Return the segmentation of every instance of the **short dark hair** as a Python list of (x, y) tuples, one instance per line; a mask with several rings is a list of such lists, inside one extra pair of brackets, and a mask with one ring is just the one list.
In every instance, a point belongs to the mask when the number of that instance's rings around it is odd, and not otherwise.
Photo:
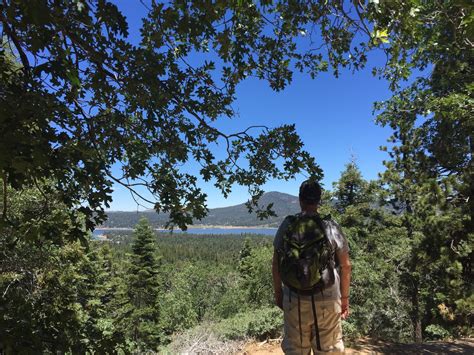
[(321, 199), (322, 190), (320, 185), (317, 181), (311, 180), (305, 180), (301, 185), (299, 191), (299, 197), (300, 201), (310, 205), (315, 205), (320, 203)]

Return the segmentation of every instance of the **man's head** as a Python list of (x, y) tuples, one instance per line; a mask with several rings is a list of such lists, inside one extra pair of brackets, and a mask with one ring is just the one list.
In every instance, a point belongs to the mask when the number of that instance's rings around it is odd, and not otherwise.
[(301, 207), (303, 210), (308, 209), (316, 209), (321, 201), (321, 195), (322, 191), (321, 187), (318, 182), (310, 180), (305, 180), (301, 185), (299, 191), (299, 198)]

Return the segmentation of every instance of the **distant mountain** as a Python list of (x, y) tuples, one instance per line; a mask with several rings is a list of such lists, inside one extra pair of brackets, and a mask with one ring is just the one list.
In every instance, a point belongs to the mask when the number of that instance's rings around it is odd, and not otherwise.
[[(220, 208), (210, 209), (208, 215), (203, 219), (193, 224), (208, 225), (237, 226), (268, 226), (277, 227), (285, 217), (290, 214), (296, 214), (299, 210), (299, 204), (298, 197), (284, 193), (276, 192), (267, 192), (261, 198), (259, 204), (264, 207), (273, 202), (273, 209), (278, 217), (271, 217), (265, 220), (260, 220), (256, 217), (255, 213), (249, 214), (247, 208), (244, 204)], [(108, 220), (101, 226), (109, 228), (132, 228), (138, 221), (143, 216), (147, 217), (152, 225), (156, 228), (161, 227), (168, 221), (168, 214), (158, 214), (152, 210), (140, 212), (127, 212), (113, 211), (107, 212)]]

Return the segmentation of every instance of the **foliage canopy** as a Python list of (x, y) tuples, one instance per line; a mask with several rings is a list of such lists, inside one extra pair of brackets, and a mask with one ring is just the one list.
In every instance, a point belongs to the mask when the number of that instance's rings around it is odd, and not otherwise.
[[(303, 71), (314, 77), (320, 72), (330, 70), (337, 76), (341, 68), (349, 67), (356, 71), (366, 65), (368, 51), (380, 47), (387, 55), (386, 65), (373, 71), (388, 79), (394, 91), (415, 71), (434, 67), (433, 76), (413, 85), (423, 85), (431, 96), (445, 98), (423, 106), (409, 94), (415, 87), (396, 95), (405, 104), (416, 104), (418, 114), (455, 109), (462, 116), (472, 108), (467, 95), (472, 89), (468, 61), (473, 32), (472, 5), (466, 1), (375, 1), (361, 2), (315, 1), (301, 2), (199, 1), (143, 4), (148, 12), (142, 23), (139, 43), (131, 42), (127, 20), (118, 7), (109, 1), (17, 1), (3, 1), (0, 8), (3, 42), (0, 55), (2, 89), (1, 124), (2, 139), (0, 166), (3, 179), (15, 188), (53, 177), (67, 205), (74, 207), (81, 203), (90, 228), (104, 217), (101, 211), (110, 201), (113, 182), (126, 186), (139, 203), (151, 202), (158, 212), (170, 212), (170, 220), (181, 227), (206, 214), (205, 195), (198, 186), (196, 177), (182, 170), (183, 163), (194, 160), (201, 166), (199, 174), (206, 181), (211, 181), (227, 196), (234, 184), (247, 186), (251, 194), (249, 208), (257, 208), (263, 218), (273, 212), (256, 207), (261, 185), (271, 178), (289, 179), (302, 170), (319, 179), (323, 173), (303, 146), (292, 124), (274, 128), (252, 127), (240, 132), (221, 132), (215, 121), (235, 116), (233, 106), (236, 86), (247, 77), (254, 76), (268, 81), (273, 90), (281, 90), (291, 82), (293, 70)], [(464, 169), (469, 154), (470, 122), (460, 118), (454, 121), (434, 114), (426, 134), (440, 165)], [(456, 84), (456, 91), (445, 95), (452, 80), (445, 79), (446, 74), (462, 80)], [(446, 153), (442, 146), (450, 136), (457, 140)], [(114, 163), (121, 166), (121, 176), (111, 174)], [(385, 106), (388, 116), (396, 103), (393, 99)], [(216, 153), (217, 146), (224, 146), (224, 157)], [(380, 122), (387, 124), (390, 120), (382, 116)], [(144, 187), (151, 194), (142, 194)]]

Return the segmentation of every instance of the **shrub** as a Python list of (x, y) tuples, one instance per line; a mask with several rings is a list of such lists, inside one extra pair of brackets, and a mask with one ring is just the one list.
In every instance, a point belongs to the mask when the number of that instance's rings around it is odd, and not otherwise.
[(283, 318), (281, 310), (275, 307), (268, 307), (237, 314), (233, 317), (223, 320), (216, 325), (216, 331), (220, 333), (225, 339), (244, 339), (250, 337), (260, 339), (275, 337), (280, 334), (283, 326)]
[(431, 340), (435, 340), (444, 339), (450, 338), (451, 336), (450, 332), (444, 328), (440, 325), (434, 324), (429, 324), (425, 329), (425, 333), (427, 338)]
[(354, 340), (360, 338), (361, 334), (357, 327), (357, 325), (349, 321), (342, 321), (343, 334), (344, 340), (348, 340), (349, 342)]

